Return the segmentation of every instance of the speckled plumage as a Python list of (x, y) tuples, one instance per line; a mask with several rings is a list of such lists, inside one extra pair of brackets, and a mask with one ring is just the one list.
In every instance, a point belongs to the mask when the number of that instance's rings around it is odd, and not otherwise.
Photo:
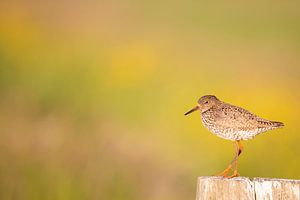
[(200, 109), (201, 118), (204, 125), (209, 131), (220, 137), (224, 139), (235, 141), (240, 140), (248, 140), (261, 133), (270, 130), (278, 128), (283, 126), (283, 123), (279, 122), (271, 121), (260, 117), (240, 107), (229, 104), (221, 101), (216, 97), (212, 95), (207, 95), (200, 98), (198, 102), (198, 109)]
[[(238, 158), (243, 150), (243, 145), (241, 144), (241, 140), (248, 140), (263, 132), (274, 129), (284, 126), (283, 122), (277, 122), (264, 119), (240, 107), (229, 104), (221, 101), (216, 97), (212, 95), (208, 95), (201, 97), (198, 101), (198, 105), (186, 113), (184, 114), (186, 115), (200, 109), (201, 118), (204, 125), (208, 130), (221, 138), (234, 141), (236, 151), (234, 159), (232, 161), (224, 171), (217, 175), (229, 178), (239, 176), (237, 169)], [(232, 175), (228, 175), (231, 170), (234, 170)]]

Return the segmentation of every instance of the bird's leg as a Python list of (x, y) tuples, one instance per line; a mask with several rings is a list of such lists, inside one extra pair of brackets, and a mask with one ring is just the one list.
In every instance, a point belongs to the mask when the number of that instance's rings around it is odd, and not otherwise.
[[(239, 176), (238, 172), (237, 171), (237, 162), (238, 158), (241, 153), (243, 149), (243, 147), (241, 143), (239, 142), (241, 141), (235, 141), (234, 146), (235, 144), (235, 156), (234, 158), (229, 165), (224, 171), (219, 174), (216, 175), (218, 176), (222, 176), (227, 178), (231, 178), (234, 177)], [(234, 171), (233, 175), (229, 176), (228, 175), (228, 174), (233, 167), (234, 167)]]
[(236, 151), (236, 155), (231, 164), (234, 165), (234, 171), (232, 175), (227, 178), (231, 178), (239, 176), (239, 174), (237, 170), (238, 158), (240, 154), (241, 154), (243, 150), (243, 146), (240, 141), (236, 141), (235, 144)]
[(225, 170), (220, 173), (215, 175), (216, 176), (228, 177), (228, 174), (232, 168), (232, 167), (231, 163)]
[(232, 168), (234, 163), (235, 163), (236, 158), (237, 160), (238, 152), (238, 148), (236, 144), (237, 143), (233, 143), (235, 144), (235, 149), (236, 149), (235, 153), (235, 157), (234, 158), (228, 166), (224, 171), (216, 175), (217, 176), (228, 177), (228, 174)]

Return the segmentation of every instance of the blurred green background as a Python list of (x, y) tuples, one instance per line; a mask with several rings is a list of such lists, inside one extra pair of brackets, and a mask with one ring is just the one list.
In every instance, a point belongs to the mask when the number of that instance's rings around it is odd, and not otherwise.
[(3, 0), (0, 5), (0, 199), (55, 199), (160, 200), (195, 199), (197, 176), (211, 175), (223, 170), (235, 155), (232, 142), (220, 139), (207, 131), (202, 124), (198, 113), (187, 116), (182, 115), (195, 105), (199, 97), (208, 94), (214, 94), (222, 100), (245, 108), (263, 117), (284, 122), (286, 127), (259, 135), (253, 140), (244, 142), (245, 150), (240, 159), (240, 175), (252, 177), (272, 177), (300, 179), (300, 125), (299, 121), (300, 81), (300, 22), (299, 1), (258, 1), (244, 2), (236, 1), (141, 1), (134, 0), (122, 1), (116, 0), (104, 1), (25, 1)]

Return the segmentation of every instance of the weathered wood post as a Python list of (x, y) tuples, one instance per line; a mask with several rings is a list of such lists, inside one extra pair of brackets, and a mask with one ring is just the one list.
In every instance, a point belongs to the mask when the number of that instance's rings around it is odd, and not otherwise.
[(235, 200), (286, 200), (300, 200), (300, 180), (279, 179), (259, 178), (255, 178), (252, 180), (246, 177), (238, 177), (230, 179), (219, 177), (199, 177), (198, 179), (196, 200)]

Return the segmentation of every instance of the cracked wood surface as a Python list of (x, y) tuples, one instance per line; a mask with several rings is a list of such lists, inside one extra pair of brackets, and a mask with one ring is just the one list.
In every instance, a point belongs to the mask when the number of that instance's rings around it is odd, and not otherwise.
[(248, 200), (300, 200), (300, 180), (281, 179), (261, 178), (255, 178), (252, 180), (246, 177), (238, 177), (230, 179), (219, 177), (210, 176), (212, 177), (199, 177), (198, 180), (197, 189), (196, 200), (226, 200), (228, 199), (233, 200), (237, 199)]

